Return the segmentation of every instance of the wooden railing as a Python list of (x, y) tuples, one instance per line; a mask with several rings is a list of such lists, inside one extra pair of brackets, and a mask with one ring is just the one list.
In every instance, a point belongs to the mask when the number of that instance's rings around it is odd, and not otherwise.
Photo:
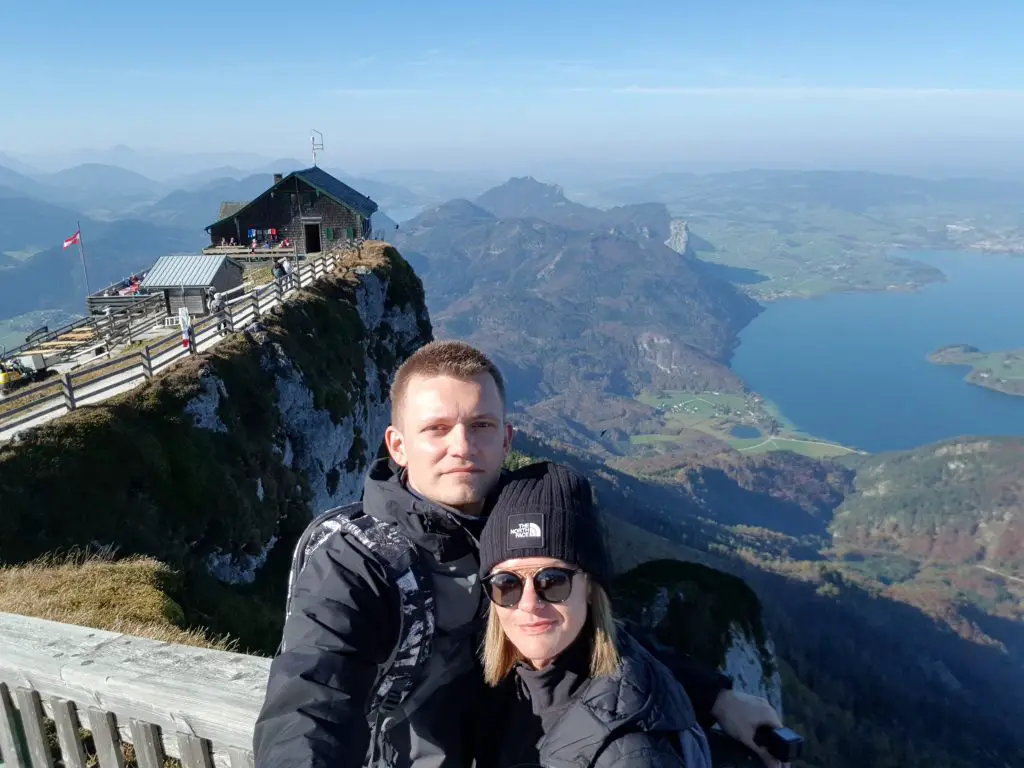
[(191, 354), (205, 351), (215, 346), (228, 333), (242, 330), (301, 289), (338, 270), (345, 254), (332, 252), (296, 265), (289, 276), (264, 285), (227, 302), (221, 315), (209, 315), (194, 323), (195, 344), (185, 349), (179, 330), (139, 350), (76, 369), (62, 376), (14, 392), (0, 401), (0, 442), (11, 439), (20, 432), (71, 412), (81, 405), (94, 404), (134, 388)]
[(139, 768), (164, 768), (164, 756), (179, 758), (186, 768), (252, 768), (252, 729), (265, 694), (270, 659), (223, 651), (207, 650), (0, 612), (0, 763), (5, 768), (54, 768), (54, 732), (63, 764), (68, 768), (87, 768), (82, 728), (89, 730), (100, 768), (125, 768), (124, 745), (131, 743)]

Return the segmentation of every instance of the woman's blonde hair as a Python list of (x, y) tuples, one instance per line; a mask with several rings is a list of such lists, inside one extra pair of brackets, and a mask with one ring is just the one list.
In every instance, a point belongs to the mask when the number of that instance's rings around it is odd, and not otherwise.
[[(597, 582), (589, 581), (589, 615), (582, 631), (592, 631), (592, 647), (590, 661), (590, 677), (612, 675), (619, 666), (620, 659), (616, 644), (616, 628), (609, 597), (604, 589)], [(497, 607), (491, 602), (481, 656), (485, 681), (494, 687), (505, 678), (517, 662), (525, 659), (504, 632), (497, 614)]]

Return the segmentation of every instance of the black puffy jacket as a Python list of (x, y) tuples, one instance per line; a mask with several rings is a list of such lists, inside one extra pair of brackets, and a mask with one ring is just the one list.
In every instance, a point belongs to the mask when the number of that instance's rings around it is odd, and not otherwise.
[(711, 762), (707, 740), (685, 691), (673, 674), (628, 634), (620, 632), (618, 644), (622, 663), (613, 676), (589, 677), (589, 645), (579, 640), (548, 668), (539, 672), (520, 665), (489, 697), (490, 725), (482, 727), (481, 768), (526, 768), (537, 765), (546, 768), (710, 768)]
[[(354, 768), (364, 765), (370, 740), (366, 709), (380, 665), (387, 660), (398, 640), (400, 603), (397, 588), (367, 553), (342, 536), (335, 534), (313, 553), (294, 584), (292, 612), (283, 630), (284, 651), (272, 661), (265, 700), (254, 731), (255, 768), (307, 767)], [(475, 657), (475, 634), (480, 628), (484, 602), (477, 578), (478, 562), (476, 543), (450, 511), (410, 494), (387, 459), (374, 463), (364, 489), (363, 511), (398, 527), (420, 548), (430, 566), (435, 604), (433, 646), (424, 679), (402, 707), (410, 712), (386, 733), (386, 757), (376, 764), (428, 768), (462, 768), (472, 761), (472, 724), (483, 683)]]

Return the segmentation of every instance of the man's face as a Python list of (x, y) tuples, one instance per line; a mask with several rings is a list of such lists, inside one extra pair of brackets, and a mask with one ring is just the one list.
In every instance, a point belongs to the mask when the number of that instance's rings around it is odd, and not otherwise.
[(513, 430), (504, 420), (502, 404), (497, 385), (489, 374), (484, 373), (468, 381), (446, 376), (427, 377), (415, 376), (409, 381), (400, 410), (400, 424), (390, 425), (384, 437), (392, 459), (407, 470), (408, 481), (413, 489), (428, 499), (457, 509), (467, 514), (479, 514), (487, 494), (497, 482), (503, 461), (510, 447)]

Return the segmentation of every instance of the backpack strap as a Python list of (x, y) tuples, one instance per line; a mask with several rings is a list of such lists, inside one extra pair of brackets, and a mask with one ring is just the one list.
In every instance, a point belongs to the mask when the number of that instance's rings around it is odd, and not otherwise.
[[(292, 595), (295, 584), (299, 575), (311, 556), (330, 536), (341, 528), (338, 519), (348, 519), (362, 514), (362, 502), (357, 501), (340, 507), (336, 507), (320, 514), (308, 524), (299, 538), (294, 548), (288, 582), (285, 612), (285, 622), (290, 617), (292, 610)], [(285, 648), (282, 641), (279, 653)]]
[[(293, 590), (299, 575), (314, 552), (336, 534), (352, 539), (381, 565), (390, 583), (395, 585), (399, 593), (400, 621), (398, 640), (388, 659), (381, 665), (366, 710), (369, 721), (386, 730), (391, 723), (391, 715), (405, 700), (421, 679), (431, 652), (434, 630), (434, 604), (431, 575), (416, 546), (397, 526), (388, 524), (364, 513), (361, 501), (325, 511), (310, 522), (297, 543), (293, 554), (286, 607), (286, 621), (292, 612)], [(283, 640), (279, 652), (284, 650)]]
[(384, 523), (368, 514), (354, 519), (343, 518), (339, 520), (341, 533), (355, 539), (384, 566), (389, 582), (395, 584), (399, 592), (400, 610), (399, 638), (388, 660), (381, 666), (367, 710), (370, 717), (379, 722), (385, 730), (389, 727), (392, 713), (402, 704), (420, 679), (432, 649), (434, 629), (434, 600), (431, 587), (431, 576), (422, 560), (418, 549), (397, 526)]

